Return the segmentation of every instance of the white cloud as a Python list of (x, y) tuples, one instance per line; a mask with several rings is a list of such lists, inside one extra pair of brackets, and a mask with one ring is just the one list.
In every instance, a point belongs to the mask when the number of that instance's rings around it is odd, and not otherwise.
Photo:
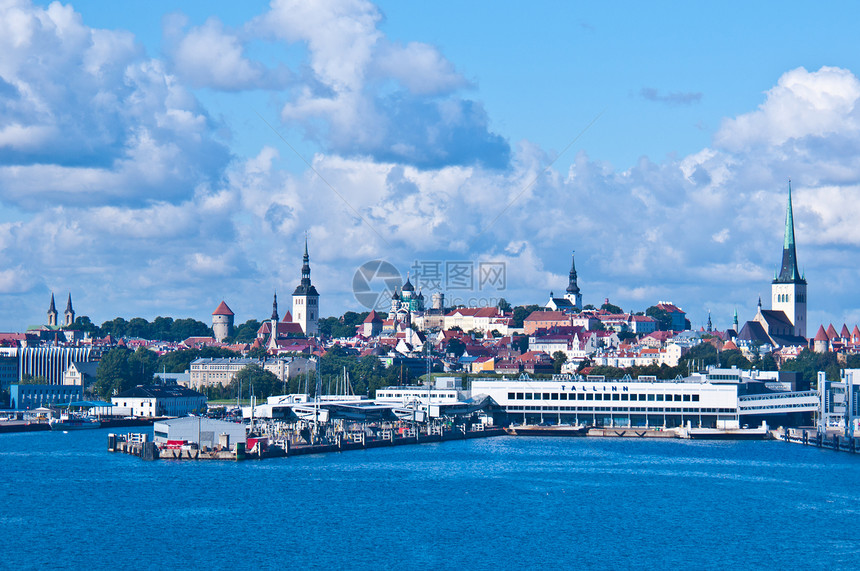
[(860, 96), (860, 81), (849, 70), (832, 67), (822, 67), (819, 71), (809, 72), (801, 67), (783, 74), (775, 87), (768, 91), (766, 100), (756, 111), (731, 119), (726, 119), (715, 137), (715, 143), (719, 147), (737, 151), (760, 145), (779, 146), (791, 140), (809, 137), (821, 137), (837, 133), (857, 133), (857, 101)]
[[(725, 121), (710, 147), (681, 158), (655, 162), (646, 158), (622, 170), (581, 152), (544, 173), (553, 156), (526, 140), (513, 149), (492, 131), (482, 104), (457, 97), (456, 90), (469, 87), (450, 62), (429, 44), (392, 42), (379, 30), (380, 11), (366, 2), (275, 2), (266, 14), (235, 31), (214, 20), (177, 34), (172, 64), (148, 58), (128, 33), (88, 28), (70, 7), (56, 4), (45, 10), (24, 2), (0, 6), (0, 150), (0, 202), (27, 211), (21, 220), (0, 225), (0, 291), (23, 301), (6, 318), (27, 324), (43, 314), (49, 287), (72, 289), (78, 311), (101, 321), (117, 316), (193, 315), (204, 320), (222, 297), (242, 319), (265, 317), (273, 289), (289, 292), (298, 280), (303, 232), (310, 231), (313, 278), (323, 295), (323, 314), (358, 308), (349, 291), (353, 272), (364, 261), (387, 258), (405, 273), (415, 260), (503, 261), (507, 266), (508, 287), (498, 294), (515, 303), (543, 302), (549, 291), (563, 291), (573, 248), (586, 303), (600, 304), (606, 297), (628, 309), (642, 309), (659, 299), (670, 299), (694, 312), (706, 307), (735, 307), (746, 319), (780, 259), (788, 177), (793, 181), (799, 259), (810, 281), (810, 298), (822, 315), (858, 314), (854, 291), (860, 272), (855, 266), (860, 198), (860, 143), (856, 113), (860, 82), (849, 70), (787, 71), (757, 109)], [(271, 41), (306, 43), (309, 68), (295, 87), (283, 95), (282, 118), (323, 145), (311, 162), (333, 189), (313, 171), (287, 172), (276, 149), (263, 147), (254, 158), (234, 159), (213, 133), (217, 126), (186, 85), (229, 90), (264, 84), (273, 74), (246, 56), (247, 41), (254, 30), (266, 30)]]
[(45, 9), (23, 2), (0, 5), (0, 97), (4, 98), (0, 113), (0, 201), (36, 210), (46, 203), (73, 205), (111, 201), (127, 201), (139, 204), (151, 199), (181, 200), (200, 183), (216, 179), (229, 157), (227, 149), (214, 138), (215, 127), (199, 106), (195, 97), (166, 72), (160, 61), (148, 59), (128, 32), (89, 29), (71, 6), (53, 3)]
[(447, 93), (468, 86), (468, 82), (456, 71), (450, 61), (444, 58), (435, 47), (419, 42), (411, 42), (405, 45), (388, 44), (381, 48), (375, 64), (376, 74), (383, 78), (393, 78), (400, 82), (413, 93), (420, 95)]
[(243, 39), (238, 34), (226, 29), (217, 18), (211, 17), (201, 26), (184, 31), (187, 21), (183, 16), (175, 14), (165, 19), (165, 39), (176, 73), (195, 87), (206, 87), (228, 91), (263, 88), (274, 89), (285, 87), (289, 78), (289, 73), (284, 66), (269, 71), (261, 64), (246, 57)]

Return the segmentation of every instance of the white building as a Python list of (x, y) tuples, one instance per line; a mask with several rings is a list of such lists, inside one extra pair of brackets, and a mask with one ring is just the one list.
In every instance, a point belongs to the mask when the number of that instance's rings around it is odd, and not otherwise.
[(739, 424), (738, 415), (738, 385), (733, 383), (719, 384), (708, 382), (663, 382), (651, 377), (634, 380), (607, 380), (602, 377), (590, 377), (585, 380), (577, 380), (573, 377), (556, 376), (554, 380), (517, 380), (477, 379), (472, 381), (471, 394), (486, 394), (493, 398), (515, 421), (533, 424), (547, 420), (564, 423), (627, 427), (675, 427), (690, 424), (695, 427), (737, 428)]
[(299, 357), (282, 358), (261, 360), (250, 358), (234, 357), (236, 358), (199, 358), (191, 362), (190, 367), (189, 387), (197, 389), (203, 387), (217, 385), (225, 386), (230, 384), (237, 373), (248, 365), (258, 365), (275, 375), (282, 383), (294, 376), (317, 370), (315, 360)]
[[(179, 442), (196, 443), (201, 447), (205, 446), (211, 448), (217, 447), (222, 440), (226, 440), (230, 449), (234, 449), (237, 443), (246, 443), (246, 432), (244, 424), (228, 422), (201, 417), (184, 417), (154, 423), (154, 442), (158, 445), (164, 445), (169, 442)], [(227, 438), (222, 438), (223, 434)]]
[(190, 414), (203, 414), (207, 409), (207, 399), (205, 395), (180, 385), (151, 385), (147, 386), (138, 386), (111, 398), (111, 402), (114, 406), (111, 414), (142, 417), (183, 416)]

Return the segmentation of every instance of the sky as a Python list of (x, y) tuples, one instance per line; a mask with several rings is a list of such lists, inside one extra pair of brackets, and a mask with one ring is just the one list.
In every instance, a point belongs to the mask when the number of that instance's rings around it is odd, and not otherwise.
[[(658, 2), (368, 2), (353, 0), (246, 2), (0, 2), (0, 330), (15, 331), (44, 322), (52, 291), (61, 312), (70, 293), (77, 313), (99, 324), (115, 317), (192, 317), (207, 322), (222, 299), (235, 311), (237, 323), (269, 317), (273, 292), (278, 291), (282, 312), (300, 277), (305, 235), (323, 316), (366, 310), (367, 294), (408, 275), (428, 295), (443, 289), (449, 302), (543, 304), (566, 288), (572, 251), (585, 304), (609, 302), (635, 312), (665, 300), (683, 308), (696, 329), (710, 318), (718, 329), (753, 317), (759, 296), (769, 308), (770, 283), (780, 263), (790, 178), (799, 264), (808, 281), (810, 337), (819, 324), (860, 323), (860, 264), (860, 41), (855, 34), (860, 8), (856, 3), (727, 2), (706, 6)], [(396, 276), (370, 271), (393, 267)]]

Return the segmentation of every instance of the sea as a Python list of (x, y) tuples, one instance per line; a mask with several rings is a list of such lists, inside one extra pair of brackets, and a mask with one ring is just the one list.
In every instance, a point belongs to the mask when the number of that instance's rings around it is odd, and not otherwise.
[(242, 462), (143, 460), (107, 450), (108, 429), (82, 431), (0, 434), (0, 568), (9, 569), (435, 569), (494, 570), (641, 569), (848, 569), (860, 566), (860, 456), (775, 441), (699, 441), (660, 439), (502, 437)]

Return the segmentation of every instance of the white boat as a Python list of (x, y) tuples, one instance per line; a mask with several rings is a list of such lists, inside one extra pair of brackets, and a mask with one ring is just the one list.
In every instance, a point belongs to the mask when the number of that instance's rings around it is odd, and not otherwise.
[(50, 419), (49, 423), (51, 430), (70, 430), (93, 429), (101, 427), (100, 419), (94, 417), (72, 414), (68, 415), (64, 414), (58, 419)]

